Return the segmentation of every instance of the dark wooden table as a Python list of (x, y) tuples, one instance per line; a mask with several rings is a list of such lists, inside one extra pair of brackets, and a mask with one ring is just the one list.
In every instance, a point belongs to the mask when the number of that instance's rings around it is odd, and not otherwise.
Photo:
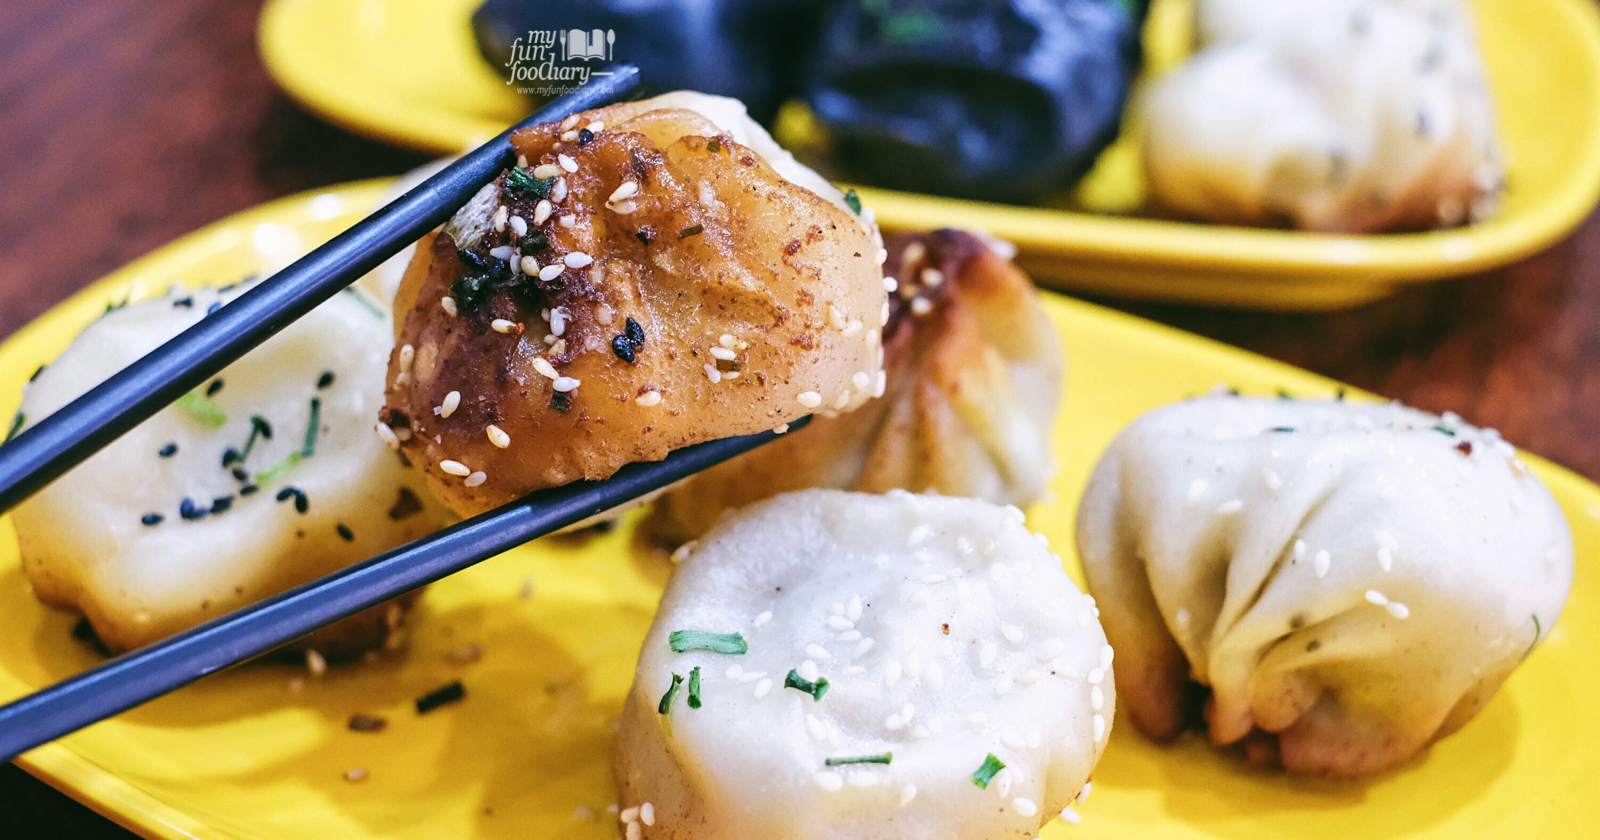
[[(262, 201), (315, 186), (407, 170), (426, 158), (343, 133), (300, 111), (278, 92), (262, 68), (254, 43), (257, 4), (232, 0), (167, 0), (163, 2), (7, 0), (0, 4), (0, 336), (7, 335), (92, 280), (186, 232)], [(1510, 441), (1600, 480), (1600, 221), (1591, 217), (1572, 237), (1536, 257), (1492, 274), (1435, 284), (1350, 312), (1321, 315), (1271, 315), (1142, 304), (1118, 304), (1125, 309), (1257, 351), (1433, 411), (1454, 410), (1473, 422), (1499, 428)], [(8, 837), (128, 838), (133, 836), (9, 765), (0, 765), (0, 833)]]

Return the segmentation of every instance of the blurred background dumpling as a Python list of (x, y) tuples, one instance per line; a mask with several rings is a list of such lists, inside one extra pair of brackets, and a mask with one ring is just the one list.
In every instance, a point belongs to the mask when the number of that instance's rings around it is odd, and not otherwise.
[(1064, 361), (1060, 342), (1030, 280), (979, 236), (951, 229), (897, 236), (889, 241), (890, 316), (882, 332), (884, 379), (856, 383), (881, 397), (847, 414), (815, 417), (808, 426), (752, 452), (693, 477), (658, 502), (649, 526), (658, 538), (671, 544), (695, 537), (708, 528), (722, 512), (780, 492), (812, 487), (878, 492), (896, 489), (975, 497), (998, 503), (1026, 504), (1043, 494), (1054, 470), (1049, 433), (1063, 387)]
[(882, 187), (1001, 201), (1026, 201), (1067, 186), (1084, 173), (1117, 132), (1124, 102), (1140, 61), (1140, 29), (1146, 3), (1105, 0), (1057, 0), (1045, 3), (1016, 0), (877, 0), (837, 3), (831, 8), (821, 43), (806, 72), (804, 95), (808, 105), (833, 138), (838, 165), (851, 177)]
[[(41, 601), (81, 612), (110, 651), (136, 648), (427, 534), (441, 522), (438, 506), (427, 499), (419, 476), (374, 431), (393, 334), (386, 307), (354, 288), (317, 307), (198, 389), (149, 418), (17, 507), (12, 514), (24, 570)], [(201, 288), (114, 309), (89, 326), (25, 391), (21, 413), (29, 424), (37, 422), (192, 325), (243, 289)], [(303, 642), (331, 659), (394, 643), (408, 597), (323, 628)]]
[(1167, 212), (1223, 223), (1290, 226), (1313, 231), (1367, 232), (1448, 227), (1493, 216), (1504, 179), (1493, 108), (1467, 4), (1458, 0), (1200, 0), (1198, 6), (1199, 52), (1185, 64), (1153, 85), (1145, 102), (1144, 158), (1149, 192), (1155, 206)]

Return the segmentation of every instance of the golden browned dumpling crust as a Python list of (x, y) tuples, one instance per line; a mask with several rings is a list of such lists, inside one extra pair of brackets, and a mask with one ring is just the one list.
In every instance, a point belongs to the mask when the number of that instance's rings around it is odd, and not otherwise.
[(694, 111), (650, 108), (648, 102), (611, 107), (520, 132), (512, 138), (522, 164), (483, 190), (417, 256), (397, 299), (410, 303), (389, 368), (390, 389), (383, 419), (439, 498), (463, 516), (481, 512), (540, 488), (607, 477), (629, 462), (660, 459), (674, 449), (717, 438), (765, 431), (820, 409), (849, 410), (868, 400), (879, 370), (879, 331), (887, 314), (875, 228), (851, 212), (781, 177), (757, 155)]
[(649, 524), (655, 538), (672, 545), (703, 534), (722, 512), (781, 492), (814, 487), (880, 492), (896, 489), (975, 497), (998, 503), (1027, 504), (1043, 492), (1053, 472), (1048, 433), (1061, 391), (1063, 360), (1058, 338), (1039, 304), (1037, 291), (1025, 275), (971, 234), (949, 229), (895, 237), (888, 244), (887, 272), (895, 278), (888, 322), (884, 329), (885, 379), (868, 386), (881, 397), (848, 414), (821, 417), (787, 438), (695, 476), (660, 500)]

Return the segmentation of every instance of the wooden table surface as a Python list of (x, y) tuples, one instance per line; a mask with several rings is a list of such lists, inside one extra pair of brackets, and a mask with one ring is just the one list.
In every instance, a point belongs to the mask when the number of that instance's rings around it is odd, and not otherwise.
[[(87, 283), (195, 228), (274, 197), (347, 180), (403, 172), (426, 158), (343, 133), (298, 110), (274, 87), (258, 59), (254, 36), (258, 4), (224, 0), (80, 0), (69, 5), (41, 0), (6, 0), (0, 4), (0, 336), (7, 335)], [(1600, 477), (1600, 223), (1593, 216), (1569, 238), (1542, 254), (1498, 272), (1421, 287), (1355, 311), (1317, 315), (1273, 315), (1142, 304), (1112, 305), (1287, 361), (1425, 409), (1456, 411), (1471, 422), (1499, 428), (1509, 440), (1596, 480)], [(133, 836), (9, 765), (0, 765), (0, 833), (8, 837), (128, 838)]]

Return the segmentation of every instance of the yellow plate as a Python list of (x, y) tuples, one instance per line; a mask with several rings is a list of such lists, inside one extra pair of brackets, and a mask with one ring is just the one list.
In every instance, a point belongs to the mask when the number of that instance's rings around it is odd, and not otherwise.
[[(610, 731), (669, 564), (632, 537), (631, 521), (607, 535), (550, 539), (516, 550), (433, 586), (420, 605), (411, 649), (373, 664), (338, 669), (291, 691), (300, 669), (262, 663), (231, 670), (22, 757), (22, 766), (135, 831), (158, 838), (611, 838)], [(1559, 468), (1534, 459), (1533, 466), (1562, 503), (1575, 533), (1580, 569), (1568, 609), (1549, 637), (1475, 721), (1400, 771), (1359, 784), (1316, 783), (1248, 769), (1194, 740), (1160, 748), (1117, 725), (1079, 826), (1047, 831), (1049, 838), (1427, 838), (1587, 836), (1600, 819), (1600, 718), (1592, 710), (1600, 689), (1600, 489)], [(1256, 393), (1328, 394), (1331, 381), (1176, 331), (1052, 294), (1047, 305), (1065, 341), (1072, 373), (1054, 437), (1063, 464), (1051, 502), (1034, 507), (1029, 519), (1077, 569), (1071, 540), (1073, 512), (1092, 463), (1116, 431), (1143, 411), (1226, 381)], [(158, 293), (175, 277), (194, 283), (228, 282), (282, 261), (285, 247), (309, 247), (364, 214), (382, 192), (382, 182), (368, 182), (269, 203), (177, 241), (86, 289), (0, 345), (0, 411), (9, 416), (23, 382), (111, 302)], [(39, 606), (20, 572), (9, 519), (0, 519), (0, 699), (10, 699), (96, 663), (96, 657), (68, 636), (75, 619)], [(467, 686), (464, 702), (418, 717), (412, 699), (458, 677)], [(357, 711), (387, 716), (389, 729), (376, 735), (349, 732), (344, 721)], [(452, 666), (445, 653), (463, 643), (482, 643), (482, 661)], [(361, 785), (341, 778), (353, 766), (371, 772)], [(573, 819), (580, 805), (600, 813), (595, 823)]]
[[(1587, 215), (1600, 195), (1600, 16), (1591, 0), (1472, 0), (1508, 160), (1509, 189), (1502, 214), (1492, 222), (1453, 231), (1373, 236), (1338, 236), (1208, 225), (974, 202), (874, 189), (860, 190), (887, 228), (923, 229), (947, 225), (983, 228), (1020, 246), (1022, 264), (1040, 280), (1062, 288), (1111, 295), (1279, 310), (1326, 310), (1354, 306), (1392, 294), (1405, 284), (1489, 270), (1537, 252), (1563, 236)], [(265, 64), (288, 93), (321, 116), (354, 131), (424, 150), (450, 154), (492, 136), (528, 112), (528, 106), (478, 54), (467, 19), (480, 0), (268, 0), (258, 34)], [(1126, 137), (1105, 154), (1078, 196), (1091, 206), (1116, 208), (1138, 205), (1138, 143)], [(1180, 58), (1187, 45), (1187, 0), (1155, 0), (1146, 37), (1152, 70), (1169, 67)]]

